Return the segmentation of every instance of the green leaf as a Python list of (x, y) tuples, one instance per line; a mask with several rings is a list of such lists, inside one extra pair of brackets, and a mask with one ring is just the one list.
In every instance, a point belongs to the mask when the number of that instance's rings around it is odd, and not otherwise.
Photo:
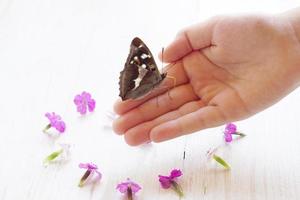
[(227, 162), (220, 157), (214, 154), (213, 157), (213, 159), (221, 165), (226, 169), (230, 169), (229, 163), (228, 165)]
[(47, 156), (44, 160), (44, 164), (51, 162), (53, 160), (59, 156), (63, 151), (62, 149), (58, 151), (56, 151)]

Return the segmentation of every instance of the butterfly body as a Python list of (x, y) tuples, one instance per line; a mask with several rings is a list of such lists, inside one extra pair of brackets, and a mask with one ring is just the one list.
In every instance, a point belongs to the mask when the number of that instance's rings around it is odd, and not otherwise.
[(119, 84), (120, 88), (120, 92), (119, 96), (124, 100), (131, 99), (137, 99), (142, 97), (149, 93), (152, 89), (159, 85), (164, 79), (166, 77), (166, 73), (160, 73), (158, 69), (152, 54), (148, 48), (142, 40), (136, 37), (131, 41), (130, 51), (125, 64), (123, 71), (121, 71), (120, 76)]

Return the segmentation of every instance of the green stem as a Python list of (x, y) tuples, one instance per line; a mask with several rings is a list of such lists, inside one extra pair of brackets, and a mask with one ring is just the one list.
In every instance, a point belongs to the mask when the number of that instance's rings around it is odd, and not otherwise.
[(131, 187), (128, 187), (127, 190), (127, 194), (128, 200), (133, 200), (133, 195)]
[(176, 182), (175, 181), (171, 181), (171, 183), (175, 192), (180, 196), (178, 197), (183, 197), (184, 196), (181, 186)]
[(245, 134), (240, 132), (231, 133), (234, 135), (238, 135), (242, 137), (245, 137), (247, 135)]
[(51, 128), (51, 124), (48, 124), (43, 130), (44, 133), (48, 133), (46, 131)]
[(79, 187), (83, 187), (84, 183), (87, 179), (91, 173), (91, 171), (89, 170), (87, 170), (80, 180), (79, 184), (78, 185)]

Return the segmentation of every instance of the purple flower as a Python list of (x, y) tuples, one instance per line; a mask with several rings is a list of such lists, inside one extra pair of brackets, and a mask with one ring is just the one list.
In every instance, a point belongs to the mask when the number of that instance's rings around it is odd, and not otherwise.
[(98, 169), (97, 165), (96, 165), (92, 163), (80, 163), (79, 166), (79, 168), (86, 169), (86, 171), (85, 173), (80, 180), (80, 181), (78, 186), (81, 187), (86, 183), (94, 176), (94, 178), (93, 182), (96, 182), (100, 180), (102, 176), (102, 175), (98, 170)]
[(74, 102), (77, 107), (77, 111), (82, 115), (85, 115), (87, 111), (87, 107), (90, 113), (91, 112), (95, 109), (96, 101), (93, 99), (92, 98), (90, 93), (84, 91), (80, 94), (82, 95), (76, 95), (74, 99)]
[(224, 133), (224, 137), (226, 142), (231, 142), (232, 140), (232, 134), (236, 132), (236, 128), (237, 129), (235, 124), (231, 123), (230, 123), (226, 125)]
[(181, 176), (182, 174), (183, 173), (179, 170), (175, 169), (173, 170), (172, 170), (169, 176), (165, 176), (159, 175), (159, 182), (160, 182), (162, 187), (165, 189), (167, 189), (171, 187), (172, 183), (173, 180), (174, 182), (176, 178)]
[(238, 132), (237, 131), (237, 126), (235, 124), (231, 123), (227, 124), (225, 128), (224, 135), (225, 141), (229, 143), (230, 142), (231, 142), (233, 138), (232, 139), (232, 135), (238, 135), (242, 137), (246, 136), (245, 134)]
[(183, 196), (183, 193), (181, 188), (176, 181), (177, 178), (181, 176), (182, 176), (182, 174), (181, 170), (175, 169), (173, 169), (170, 174), (171, 175), (167, 176), (159, 175), (159, 181), (161, 185), (164, 189), (167, 189), (173, 186), (173, 188), (177, 193), (179, 196)]
[(225, 128), (225, 132), (231, 134), (235, 133), (237, 130), (237, 128), (235, 124), (231, 123), (227, 124)]
[(128, 199), (131, 200), (133, 199), (133, 195), (138, 192), (138, 191), (142, 189), (141, 188), (138, 184), (132, 181), (128, 178), (127, 177), (127, 181), (119, 183), (116, 188), (119, 192), (124, 194), (127, 195)]
[(51, 113), (46, 113), (45, 115), (48, 119), (50, 123), (47, 125), (43, 131), (46, 132), (49, 128), (53, 127), (61, 133), (63, 133), (64, 132), (66, 127), (65, 122), (61, 119), (60, 115), (58, 115), (53, 112)]

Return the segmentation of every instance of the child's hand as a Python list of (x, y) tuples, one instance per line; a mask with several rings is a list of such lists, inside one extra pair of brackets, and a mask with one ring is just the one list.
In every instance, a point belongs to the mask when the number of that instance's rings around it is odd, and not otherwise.
[(298, 85), (300, 76), (300, 44), (293, 27), (285, 17), (279, 16), (268, 17), (248, 16), (238, 16), (234, 17), (216, 17), (206, 22), (190, 27), (179, 33), (175, 40), (166, 48), (163, 57), (165, 62), (174, 63), (169, 65), (168, 75), (176, 78), (177, 83), (174, 88), (172, 79), (166, 78), (164, 85), (168, 85), (170, 89), (169, 94), (165, 89), (158, 90), (141, 100), (131, 100), (115, 103), (115, 112), (121, 116), (114, 123), (114, 131), (120, 134), (125, 134), (125, 138), (128, 144), (137, 145), (149, 141), (159, 142), (204, 129), (243, 119), (248, 117), (266, 108), (281, 99)]

